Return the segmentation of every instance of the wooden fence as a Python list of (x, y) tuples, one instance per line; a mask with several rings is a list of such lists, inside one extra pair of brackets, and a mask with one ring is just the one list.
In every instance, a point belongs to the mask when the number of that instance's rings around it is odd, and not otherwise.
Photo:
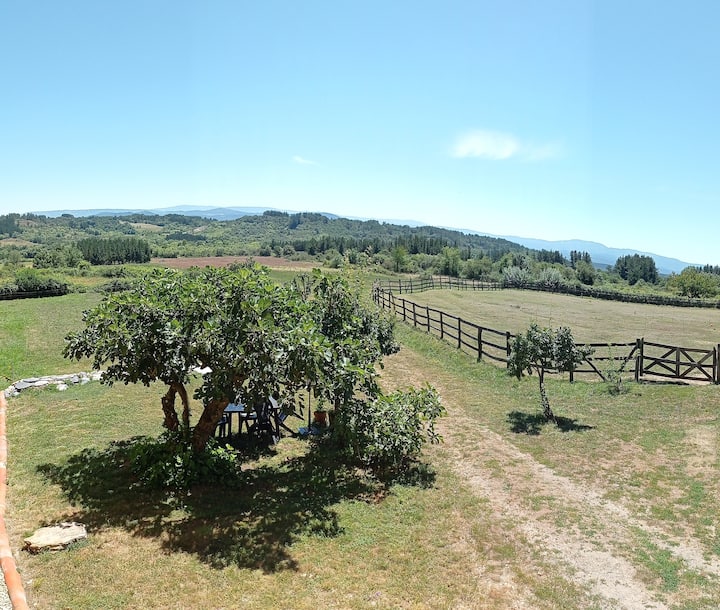
[[(648, 342), (640, 338), (628, 343), (601, 343), (579, 344), (593, 348), (593, 353), (570, 374), (571, 381), (579, 375), (587, 375), (605, 380), (610, 371), (634, 375), (636, 382), (644, 378), (666, 378), (685, 381), (720, 383), (719, 345), (709, 350), (677, 347)], [(393, 313), (396, 318), (443, 340), (480, 360), (486, 359), (506, 367), (514, 335), (508, 331), (501, 331), (481, 326), (452, 314), (396, 296), (390, 289), (376, 285), (373, 290), (373, 298), (378, 306)]]
[(408, 294), (436, 289), (479, 290), (499, 290), (503, 288), (502, 283), (490, 281), (470, 280), (446, 276), (433, 276), (428, 278), (419, 278), (404, 280), (386, 280), (378, 283), (377, 285), (385, 289), (398, 294)]

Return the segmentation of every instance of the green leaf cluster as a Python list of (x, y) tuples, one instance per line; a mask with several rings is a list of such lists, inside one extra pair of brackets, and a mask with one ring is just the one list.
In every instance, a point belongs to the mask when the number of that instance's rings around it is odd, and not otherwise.
[(420, 389), (412, 388), (406, 391), (397, 391), (388, 395), (381, 395), (370, 401), (352, 400), (338, 414), (333, 432), (336, 438), (353, 453), (353, 457), (376, 469), (401, 469), (413, 458), (418, 457), (424, 442), (439, 443), (441, 439), (434, 426), (436, 419), (445, 414), (445, 409), (441, 404), (436, 390), (430, 386)]

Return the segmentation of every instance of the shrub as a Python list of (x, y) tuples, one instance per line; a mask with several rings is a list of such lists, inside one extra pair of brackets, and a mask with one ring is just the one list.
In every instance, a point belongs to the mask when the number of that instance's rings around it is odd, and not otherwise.
[(56, 291), (64, 293), (68, 291), (68, 284), (51, 277), (43, 276), (34, 269), (26, 268), (18, 270), (15, 275), (15, 279), (14, 283), (17, 287), (17, 292), (35, 292)]
[(126, 268), (123, 266), (107, 266), (100, 269), (100, 274), (102, 277), (113, 278), (118, 278), (127, 277), (128, 273)]
[(116, 278), (111, 281), (104, 284), (98, 287), (97, 291), (102, 293), (119, 292), (132, 289), (134, 285), (134, 281), (129, 279), (121, 278)]
[(597, 273), (593, 266), (585, 261), (579, 261), (575, 268), (578, 280), (583, 284), (588, 285), (592, 285), (596, 282)]
[(436, 443), (441, 440), (434, 427), (435, 420), (445, 413), (435, 389), (429, 386), (422, 389), (412, 389), (381, 396), (371, 401), (365, 401), (356, 399), (343, 406), (337, 416), (333, 430), (337, 440), (351, 451), (353, 457), (376, 469), (399, 468), (405, 467), (411, 459), (418, 456), (425, 441)]
[(205, 451), (200, 453), (193, 451), (189, 436), (180, 431), (166, 431), (156, 439), (148, 438), (139, 439), (133, 446), (130, 453), (131, 467), (133, 473), (137, 478), (139, 486), (154, 489), (186, 490), (200, 484), (232, 486), (237, 482), (241, 467), (236, 454), (230, 447), (222, 446), (213, 437), (209, 440)]
[(510, 266), (503, 269), (503, 281), (506, 287), (521, 288), (529, 284), (533, 280), (531, 272), (527, 269), (522, 268), (518, 266)]
[(540, 271), (538, 275), (538, 280), (545, 290), (556, 290), (562, 286), (564, 282), (563, 274), (556, 268), (545, 268)]

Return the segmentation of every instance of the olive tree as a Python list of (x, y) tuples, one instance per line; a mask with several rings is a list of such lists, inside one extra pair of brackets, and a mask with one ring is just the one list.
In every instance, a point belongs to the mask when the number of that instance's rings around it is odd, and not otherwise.
[(550, 371), (563, 372), (571, 372), (592, 352), (591, 348), (577, 346), (568, 327), (560, 327), (555, 330), (548, 328), (540, 328), (536, 323), (532, 323), (524, 333), (516, 336), (511, 345), (511, 351), (508, 361), (508, 371), (519, 379), (525, 373), (531, 374), (535, 372), (538, 376), (542, 407), (545, 418), (558, 424), (550, 405), (545, 385), (545, 374)]

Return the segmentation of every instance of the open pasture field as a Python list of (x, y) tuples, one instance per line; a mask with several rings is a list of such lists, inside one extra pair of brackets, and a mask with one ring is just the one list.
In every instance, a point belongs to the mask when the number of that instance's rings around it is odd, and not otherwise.
[[(479, 362), (434, 338), (397, 323), (402, 350), (386, 360), (381, 383), (389, 389), (428, 382), (436, 386), (449, 413), (439, 425), (446, 442), (426, 449), (424, 467), (406, 480), (379, 484), (315, 451), (302, 439), (284, 438), (271, 452), (244, 456), (246, 480), (240, 489), (200, 488), (182, 500), (138, 491), (124, 478), (124, 454), (111, 442), (160, 433), (162, 388), (90, 384), (63, 392), (29, 390), (8, 402), (9, 478), (8, 525), (14, 550), (36, 527), (66, 519), (82, 520), (90, 529), (90, 539), (62, 553), (32, 556), (20, 551), (17, 560), (33, 607), (44, 609), (208, 608), (477, 609), (499, 610), (712, 609), (720, 608), (720, 489), (718, 444), (720, 401), (717, 386), (635, 385), (619, 396), (610, 396), (603, 384), (548, 380), (548, 394), (562, 426), (546, 425), (540, 417), (536, 378), (514, 379), (495, 366)], [(89, 294), (54, 298), (2, 304), (2, 345), (14, 345), (13, 367), (36, 375), (82, 369), (58, 356), (64, 335), (80, 326), (80, 313), (99, 297)], [(548, 324), (571, 323), (558, 314)], [(502, 293), (480, 293), (477, 300)]]
[(627, 303), (541, 292), (517, 290), (477, 291), (435, 290), (401, 296), (408, 300), (452, 314), (485, 327), (500, 331), (521, 332), (532, 322), (551, 327), (569, 326), (578, 342), (630, 342), (642, 337), (648, 341), (691, 348), (711, 348), (720, 344), (720, 309), (672, 307)]
[(242, 256), (222, 256), (218, 257), (190, 257), (168, 258), (153, 258), (150, 263), (160, 266), (179, 269), (187, 269), (193, 267), (224, 267), (238, 263), (244, 263), (252, 260), (259, 264), (272, 269), (278, 269), (308, 271), (320, 265), (317, 261), (292, 261), (280, 257), (266, 256), (258, 256), (254, 257)]

